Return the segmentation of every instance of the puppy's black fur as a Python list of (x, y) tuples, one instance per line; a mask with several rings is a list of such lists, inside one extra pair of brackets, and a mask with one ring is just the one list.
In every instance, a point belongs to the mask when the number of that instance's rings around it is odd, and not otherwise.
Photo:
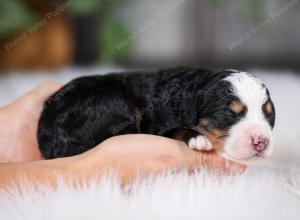
[[(77, 155), (94, 147), (106, 139), (116, 135), (138, 133), (154, 134), (178, 139), (187, 142), (192, 137), (199, 135), (200, 129), (211, 130), (215, 128), (225, 130), (235, 123), (245, 114), (246, 110), (238, 115), (230, 110), (229, 106), (232, 101), (238, 99), (231, 92), (231, 84), (227, 81), (221, 81), (233, 71), (229, 70), (216, 73), (204, 70), (181, 67), (153, 72), (118, 73), (101, 76), (90, 76), (78, 78), (67, 84), (46, 101), (40, 119), (38, 129), (38, 139), (41, 152), (45, 158), (53, 158)], [(202, 117), (210, 120), (209, 125), (199, 129), (199, 121)], [(274, 116), (267, 115), (270, 124), (274, 125)]]

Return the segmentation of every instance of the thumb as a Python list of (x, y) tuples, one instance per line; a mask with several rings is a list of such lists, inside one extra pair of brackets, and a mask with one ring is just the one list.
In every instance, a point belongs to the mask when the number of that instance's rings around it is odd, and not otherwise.
[(48, 98), (58, 90), (62, 87), (62, 85), (58, 83), (52, 82), (47, 82), (38, 86), (31, 91), (24, 95), (30, 98), (37, 104), (43, 104), (46, 99)]
[(43, 104), (47, 98), (48, 98), (58, 90), (62, 87), (62, 85), (58, 83), (52, 82), (47, 82), (38, 86), (32, 90), (28, 92), (9, 105), (8, 107), (14, 107), (14, 109), (18, 109), (24, 111), (25, 110), (33, 111), (31, 110), (41, 111), (43, 106)]

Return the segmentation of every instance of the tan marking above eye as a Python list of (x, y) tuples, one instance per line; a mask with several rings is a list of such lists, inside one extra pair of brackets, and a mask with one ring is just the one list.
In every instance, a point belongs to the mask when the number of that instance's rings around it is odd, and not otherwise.
[(237, 114), (241, 113), (243, 111), (244, 107), (244, 105), (239, 101), (232, 101), (229, 107), (230, 107), (231, 110)]
[(274, 111), (273, 110), (272, 105), (269, 101), (265, 107), (266, 112), (270, 114)]

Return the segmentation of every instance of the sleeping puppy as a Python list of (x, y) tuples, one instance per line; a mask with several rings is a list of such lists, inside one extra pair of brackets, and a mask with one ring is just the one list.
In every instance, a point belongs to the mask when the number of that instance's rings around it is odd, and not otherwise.
[(227, 70), (216, 73), (206, 70), (187, 68), (183, 67), (152, 72), (116, 73), (103, 76), (88, 76), (75, 79), (66, 85), (47, 100), (40, 118), (38, 128), (38, 140), (40, 149), (45, 159), (77, 155), (94, 147), (106, 139), (116, 135), (140, 133), (159, 135), (184, 141), (190, 148), (199, 150), (214, 151), (231, 160), (241, 163), (247, 163), (264, 159), (270, 155), (273, 146), (272, 135), (271, 131), (274, 125), (275, 117), (275, 110), (267, 88), (256, 78), (248, 73), (231, 70)]

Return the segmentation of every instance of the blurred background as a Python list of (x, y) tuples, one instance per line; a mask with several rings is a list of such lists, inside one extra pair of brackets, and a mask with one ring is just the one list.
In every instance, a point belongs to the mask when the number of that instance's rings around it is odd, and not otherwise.
[(293, 161), (300, 161), (300, 148), (299, 141), (300, 133), (299, 120), (300, 104), (299, 100), (300, 90), (299, 58), (300, 54), (300, 0), (161, 0), (0, 0), (0, 107), (5, 105), (40, 83), (46, 81), (54, 81), (64, 83), (78, 76), (92, 74), (104, 74), (108, 72), (130, 69), (153, 69), (184, 65), (218, 70), (227, 68), (248, 71), (262, 79), (269, 89), (275, 105), (277, 117), (274, 133), (275, 153), (274, 158), (284, 164)]
[(295, 69), (300, 68), (298, 60), (300, 53), (300, 5), (297, 0), (200, 0), (50, 0), (11, 0), (0, 2), (0, 70), (5, 72), (17, 70), (51, 70), (68, 66), (77, 66), (84, 67), (104, 65), (116, 65), (120, 66), (145, 68), (187, 65), (205, 68), (249, 68), (253, 67)]

